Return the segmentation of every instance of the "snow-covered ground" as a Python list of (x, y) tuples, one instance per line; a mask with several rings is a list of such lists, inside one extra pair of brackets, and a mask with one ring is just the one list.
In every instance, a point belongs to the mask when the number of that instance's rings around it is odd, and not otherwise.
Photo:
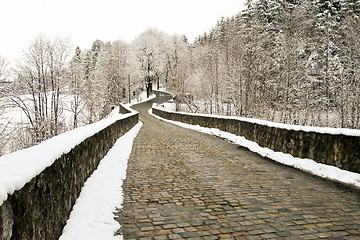
[(157, 106), (160, 108), (162, 108), (166, 110), (172, 111), (176, 111), (176, 104), (172, 102), (168, 102), (160, 104)]
[(148, 99), (147, 97), (147, 93), (143, 91), (139, 94), (138, 98), (131, 100), (131, 103), (130, 104), (126, 104), (126, 106), (130, 106), (129, 107), (136, 104), (146, 101), (156, 98), (156, 95), (154, 94), (150, 95)]
[[(0, 104), (6, 107), (0, 118), (0, 120), (11, 119), (14, 125), (21, 123), (27, 123), (28, 120), (24, 112), (20, 108), (16, 106), (15, 102), (11, 100), (11, 98), (8, 97), (0, 99)], [(73, 104), (73, 97), (66, 95), (61, 95), (59, 101), (59, 105), (60, 113), (59, 120), (66, 126), (72, 126), (73, 110), (72, 112)], [(19, 97), (27, 106), (31, 110), (33, 107), (31, 96), (27, 95), (23, 95)], [(87, 117), (87, 111), (81, 111), (78, 117), (78, 120), (81, 124)], [(51, 103), (51, 98), (52, 97), (48, 96), (48, 105), (50, 109)], [(78, 108), (83, 109), (85, 104), (83, 102)], [(20, 102), (16, 98), (15, 101)]]
[[(318, 163), (310, 159), (305, 159), (294, 157), (292, 155), (274, 151), (270, 149), (261, 147), (255, 142), (248, 140), (244, 137), (239, 136), (213, 128), (200, 127), (199, 125), (192, 125), (165, 119), (158, 116), (152, 113), (152, 109), (150, 109), (149, 114), (157, 118), (170, 123), (186, 128), (209, 134), (218, 136), (231, 142), (247, 148), (251, 151), (278, 162), (324, 178), (350, 185), (360, 188), (360, 174), (348, 171), (332, 166)], [(335, 134), (342, 133), (348, 133), (349, 135), (360, 136), (360, 130), (350, 130), (346, 129), (341, 130), (329, 128), (322, 128), (304, 127), (274, 123), (253, 119), (245, 119), (245, 120), (262, 124), (285, 128), (298, 130), (304, 128), (309, 131), (319, 130), (323, 132)], [(219, 117), (218, 115), (213, 117)]]
[[(0, 99), (0, 106), (2, 106), (0, 114), (0, 132), (2, 138), (6, 137), (6, 141), (2, 141), (5, 139), (0, 139), (0, 147), (3, 147), (0, 150), (0, 154), (6, 154), (18, 149), (17, 143), (22, 139), (24, 129), (30, 128), (30, 122), (26, 115), (9, 97), (5, 97)], [(73, 125), (73, 113), (72, 109), (73, 101), (73, 96), (61, 95), (59, 103), (60, 112), (59, 117), (59, 122), (63, 125), (64, 129), (71, 129)], [(88, 113), (85, 108), (85, 104), (83, 103), (78, 107), (83, 110), (78, 114), (78, 126), (84, 126), (87, 118)], [(26, 95), (22, 95), (20, 98), (27, 106), (31, 110), (33, 105), (32, 103), (31, 96)], [(48, 106), (50, 107), (51, 103), (50, 102), (51, 97), (48, 96)]]
[(131, 153), (133, 141), (137, 134), (141, 130), (142, 123), (140, 122), (126, 134), (117, 140), (113, 147), (101, 161), (98, 167), (88, 179), (81, 190), (81, 193), (75, 204), (61, 236), (59, 240), (68, 240), (80, 239), (95, 240), (122, 239), (122, 236), (114, 236), (114, 234), (120, 227), (119, 223), (115, 221), (113, 213), (116, 208), (120, 208), (122, 203), (122, 183), (126, 176), (127, 162)]

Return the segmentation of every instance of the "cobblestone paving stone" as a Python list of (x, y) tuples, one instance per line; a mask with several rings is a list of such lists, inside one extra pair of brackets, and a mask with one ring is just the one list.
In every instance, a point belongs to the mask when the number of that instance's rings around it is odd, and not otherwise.
[(127, 239), (275, 239), (360, 239), (360, 191), (339, 185), (276, 163), (216, 137), (181, 128), (155, 119), (147, 114), (145, 110), (150, 106), (145, 104), (137, 108), (141, 113), (140, 118), (144, 124), (135, 141), (128, 165), (127, 176), (123, 184), (124, 197), (123, 210), (117, 213), (122, 228), (117, 232)]

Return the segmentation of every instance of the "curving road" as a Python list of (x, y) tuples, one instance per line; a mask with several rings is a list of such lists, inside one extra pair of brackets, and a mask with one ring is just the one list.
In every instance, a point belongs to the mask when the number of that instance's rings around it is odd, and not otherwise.
[[(216, 137), (182, 128), (153, 118), (147, 112), (152, 103), (148, 102), (133, 107), (140, 112), (140, 119), (144, 124), (135, 141), (128, 165), (127, 176), (123, 185), (124, 196), (123, 211), (118, 213), (124, 239), (270, 239), (360, 239), (360, 195), (358, 190), (350, 189), (291, 168), (278, 164), (249, 151)], [(152, 102), (160, 102), (167, 100), (169, 96), (158, 97)]]

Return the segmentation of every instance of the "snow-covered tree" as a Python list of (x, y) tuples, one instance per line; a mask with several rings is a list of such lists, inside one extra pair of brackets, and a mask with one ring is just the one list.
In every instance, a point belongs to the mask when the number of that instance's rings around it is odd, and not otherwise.
[(131, 62), (130, 49), (128, 44), (124, 42), (120, 41), (115, 41), (111, 43), (107, 42), (102, 48), (100, 52), (98, 61), (96, 69), (96, 78), (102, 81), (106, 86), (105, 93), (105, 103), (107, 106), (129, 101), (131, 99), (133, 91), (138, 92), (138, 86), (130, 81), (130, 87), (129, 84), (129, 80), (131, 73)]
[(360, 35), (360, 18), (355, 15), (350, 15), (345, 18), (341, 27), (342, 35), (341, 55), (338, 60), (341, 67), (339, 70), (340, 85), (337, 89), (340, 94), (339, 109), (341, 120), (341, 127), (360, 128), (360, 41), (359, 43)]
[(309, 125), (354, 127), (358, 127), (358, 92), (353, 90), (358, 88), (356, 77), (358, 61), (358, 41), (355, 40), (358, 29), (357, 21), (360, 10), (359, 0), (308, 0), (304, 1), (290, 0), (260, 0), (258, 1), (247, 1), (247, 9), (231, 18), (223, 18), (209, 32), (197, 37), (191, 47), (192, 57), (195, 63), (191, 70), (197, 86), (202, 86), (198, 99), (207, 102), (206, 112), (215, 113), (230, 114), (232, 112), (242, 116), (261, 118), (283, 122)]
[(179, 104), (187, 100), (186, 96), (191, 94), (189, 86), (189, 76), (191, 73), (191, 56), (190, 47), (185, 36), (173, 35), (167, 39), (168, 46), (165, 53), (166, 61), (166, 77), (165, 79), (166, 83), (166, 87), (170, 90), (176, 95), (176, 99), (177, 107), (179, 107)]
[(18, 93), (14, 93), (12, 97), (13, 103), (23, 111), (29, 122), (31, 127), (29, 128), (32, 138), (33, 143), (37, 143), (41, 141), (57, 134), (63, 130), (63, 123), (59, 121), (59, 115), (62, 110), (59, 104), (60, 99), (60, 95), (64, 90), (66, 64), (70, 49), (68, 40), (57, 38), (51, 40), (44, 36), (38, 36), (31, 44), (27, 52), (24, 53), (24, 57), (19, 63), (16, 69), (17, 78), (17, 82), (22, 88), (22, 94)]
[(164, 42), (165, 38), (165, 34), (158, 31), (154, 29), (149, 29), (143, 33), (138, 36), (132, 43), (132, 47), (136, 59), (136, 63), (138, 67), (137, 78), (144, 83), (143, 85), (147, 92), (148, 97), (152, 90), (152, 86), (155, 82), (160, 80), (165, 71), (165, 52), (164, 50), (165, 46)]
[(97, 77), (96, 73), (98, 60), (100, 52), (104, 44), (101, 40), (97, 40), (93, 42), (91, 49), (86, 52), (83, 62), (84, 66), (84, 81), (85, 83), (83, 96), (86, 103), (86, 110), (88, 114), (87, 118), (87, 122), (91, 123), (101, 119), (102, 113), (105, 106), (105, 96), (104, 98), (105, 93), (106, 85), (101, 79)]
[(84, 84), (83, 64), (82, 61), (81, 51), (79, 47), (76, 47), (74, 55), (71, 60), (69, 66), (69, 82), (68, 91), (69, 93), (72, 97), (71, 106), (71, 110), (73, 114), (73, 128), (77, 128), (79, 123), (79, 116), (84, 107), (85, 103), (83, 99), (82, 99)]

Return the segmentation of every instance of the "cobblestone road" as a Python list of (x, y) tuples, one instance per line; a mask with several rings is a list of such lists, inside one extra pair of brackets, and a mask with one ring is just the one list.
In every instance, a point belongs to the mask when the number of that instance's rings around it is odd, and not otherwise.
[(143, 104), (136, 109), (141, 113), (140, 118), (144, 125), (134, 142), (133, 150), (128, 163), (127, 177), (123, 184), (124, 196), (123, 211), (118, 213), (124, 239), (325, 239), (360, 239), (360, 199), (359, 192), (276, 163), (216, 137), (181, 128), (155, 119), (146, 113), (151, 104)]

